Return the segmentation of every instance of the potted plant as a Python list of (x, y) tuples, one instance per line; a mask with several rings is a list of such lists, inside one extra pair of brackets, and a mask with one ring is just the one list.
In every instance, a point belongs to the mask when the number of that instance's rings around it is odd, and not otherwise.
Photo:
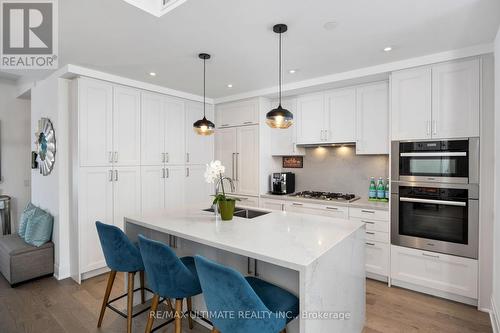
[(214, 197), (213, 204), (219, 208), (220, 215), (222, 220), (227, 221), (232, 221), (235, 208), (235, 203), (240, 200), (237, 198), (227, 196), (225, 192), (224, 184), (224, 180), (229, 178), (224, 176), (225, 168), (220, 161), (216, 160), (208, 164), (204, 175), (207, 182), (210, 183), (220, 182), (222, 193), (216, 193)]

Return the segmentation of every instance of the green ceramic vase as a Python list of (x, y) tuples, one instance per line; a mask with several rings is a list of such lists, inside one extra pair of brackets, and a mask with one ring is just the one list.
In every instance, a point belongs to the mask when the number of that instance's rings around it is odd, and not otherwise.
[(224, 201), (219, 201), (218, 204), (221, 217), (222, 221), (229, 221), (233, 219), (233, 216), (235, 208), (235, 204), (236, 200), (229, 199)]

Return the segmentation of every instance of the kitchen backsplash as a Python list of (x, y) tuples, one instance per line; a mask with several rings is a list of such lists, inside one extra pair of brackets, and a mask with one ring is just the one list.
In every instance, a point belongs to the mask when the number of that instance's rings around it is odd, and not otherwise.
[(355, 155), (355, 146), (344, 146), (340, 147), (328, 147), (306, 148), (306, 154), (304, 157), (304, 167), (300, 169), (282, 169), (286, 172), (290, 171), (296, 173), (296, 191), (310, 190), (348, 192), (353, 193), (362, 197), (367, 197), (370, 177), (384, 177), (384, 181), (388, 176), (389, 172), (389, 159), (388, 155)]

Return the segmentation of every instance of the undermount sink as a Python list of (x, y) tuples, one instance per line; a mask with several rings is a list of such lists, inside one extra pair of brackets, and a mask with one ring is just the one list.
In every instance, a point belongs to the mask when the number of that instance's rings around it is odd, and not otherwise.
[[(235, 207), (234, 216), (242, 218), (251, 219), (264, 215), (269, 214), (270, 212), (254, 210), (243, 208)], [(210, 212), (214, 212), (214, 208), (209, 208), (202, 211), (205, 211)]]

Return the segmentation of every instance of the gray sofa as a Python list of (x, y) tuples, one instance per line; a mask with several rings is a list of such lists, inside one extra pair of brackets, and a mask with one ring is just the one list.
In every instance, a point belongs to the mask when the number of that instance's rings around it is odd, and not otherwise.
[(0, 236), (0, 271), (10, 284), (13, 285), (39, 277), (53, 274), (54, 270), (54, 244), (49, 242), (39, 247), (36, 247), (28, 244), (16, 234)]

